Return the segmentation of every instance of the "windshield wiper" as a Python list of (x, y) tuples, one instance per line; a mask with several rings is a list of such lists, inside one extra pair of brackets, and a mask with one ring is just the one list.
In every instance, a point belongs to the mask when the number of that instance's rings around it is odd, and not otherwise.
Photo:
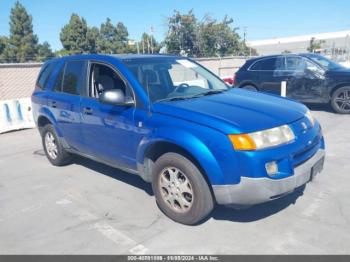
[(222, 93), (228, 91), (227, 89), (218, 89), (216, 90), (211, 90), (206, 92), (200, 93), (192, 97), (197, 97), (210, 95)]
[(183, 100), (194, 98), (197, 98), (203, 96), (215, 94), (221, 93), (229, 90), (223, 89), (218, 89), (216, 90), (212, 90), (205, 92), (194, 95), (188, 96), (179, 96), (167, 98), (161, 99), (154, 102), (170, 101)]
[(168, 98), (160, 99), (154, 102), (170, 101), (183, 100), (189, 99), (194, 97), (192, 96), (178, 96), (176, 97), (172, 97)]

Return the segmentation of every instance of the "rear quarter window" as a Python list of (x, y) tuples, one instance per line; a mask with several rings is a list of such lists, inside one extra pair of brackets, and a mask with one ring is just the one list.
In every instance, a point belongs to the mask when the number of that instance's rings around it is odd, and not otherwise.
[(64, 72), (65, 68), (65, 64), (64, 63), (60, 70), (56, 78), (54, 85), (54, 91), (59, 92), (63, 91), (62, 90), (62, 85)]
[(43, 90), (47, 88), (47, 85), (54, 68), (55, 68), (55, 63), (47, 63), (49, 64), (45, 64), (39, 74), (39, 76), (36, 83), (35, 89)]

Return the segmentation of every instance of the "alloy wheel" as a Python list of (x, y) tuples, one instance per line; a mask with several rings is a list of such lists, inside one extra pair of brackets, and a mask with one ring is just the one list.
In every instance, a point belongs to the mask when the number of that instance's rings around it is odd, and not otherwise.
[(173, 167), (166, 167), (161, 173), (159, 177), (159, 188), (163, 199), (173, 211), (180, 213), (187, 212), (191, 207), (193, 203), (194, 194), (193, 192), (193, 188), (187, 176), (181, 171), (177, 168)]
[(339, 93), (335, 99), (335, 103), (339, 109), (346, 112), (350, 112), (350, 90), (345, 89)]
[(55, 137), (54, 136), (51, 132), (47, 132), (45, 135), (45, 146), (48, 154), (51, 159), (56, 159), (58, 154), (58, 149)]

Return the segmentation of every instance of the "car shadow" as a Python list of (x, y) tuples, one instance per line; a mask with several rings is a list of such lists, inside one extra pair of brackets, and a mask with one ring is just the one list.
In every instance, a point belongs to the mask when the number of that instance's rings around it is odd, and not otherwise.
[(294, 205), (299, 197), (302, 196), (305, 188), (305, 185), (298, 188), (293, 192), (281, 198), (272, 201), (257, 205), (249, 207), (245, 209), (233, 209), (235, 208), (219, 205), (218, 204), (212, 213), (212, 217), (216, 220), (225, 220), (235, 222), (239, 222), (246, 223), (255, 221), (263, 219), (281, 211), (291, 205)]
[[(223, 220), (243, 223), (247, 223), (263, 219), (277, 213), (291, 205), (295, 204), (298, 198), (303, 195), (305, 185), (298, 188), (292, 193), (278, 199), (265, 203), (249, 207), (245, 209), (238, 209), (221, 205), (216, 205), (210, 216), (195, 225), (200, 225), (212, 218), (216, 220)], [(73, 164), (79, 165), (92, 170), (103, 175), (105, 175), (122, 182), (130, 185), (146, 192), (150, 196), (154, 196), (151, 184), (146, 182), (140, 177), (137, 175), (131, 174), (96, 161), (76, 155), (73, 159)], [(32, 153), (34, 154), (44, 156), (43, 150), (37, 150)]]
[(97, 162), (93, 160), (79, 156), (74, 156), (73, 163), (90, 169), (94, 171), (110, 177), (122, 182), (126, 183), (130, 185), (145, 191), (148, 195), (153, 196), (153, 191), (150, 183), (145, 182), (142, 178), (137, 175), (132, 174), (128, 173), (116, 168), (111, 167), (102, 163)]
[(331, 104), (304, 104), (312, 111), (320, 111), (327, 112), (331, 113), (336, 114), (330, 105)]
[[(246, 209), (233, 209), (235, 208), (220, 205), (216, 205), (211, 215), (206, 219), (197, 224), (198, 225), (203, 223), (211, 217), (216, 220), (224, 220), (245, 223), (263, 219), (281, 211), (291, 205), (295, 204), (298, 198), (304, 194), (305, 185), (296, 189), (294, 192), (283, 197), (266, 203), (250, 207)], [(83, 157), (77, 156), (73, 159), (75, 164), (83, 166), (101, 174), (105, 175), (145, 191), (150, 196), (154, 196), (153, 191), (150, 183), (145, 182), (143, 179), (136, 175), (131, 174), (95, 161)]]

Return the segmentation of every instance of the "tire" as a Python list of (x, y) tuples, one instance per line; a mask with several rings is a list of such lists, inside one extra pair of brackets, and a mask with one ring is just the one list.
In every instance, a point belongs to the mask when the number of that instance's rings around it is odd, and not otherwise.
[(71, 161), (71, 156), (62, 146), (59, 140), (54, 128), (51, 124), (46, 124), (48, 125), (44, 126), (41, 133), (42, 137), (42, 142), (45, 153), (48, 159), (51, 163), (52, 165), (57, 166), (63, 166), (69, 164)]
[(333, 93), (331, 100), (331, 105), (334, 111), (341, 114), (350, 114), (350, 86), (346, 86), (338, 89)]
[(255, 86), (251, 85), (246, 85), (241, 88), (243, 89), (252, 91), (257, 92), (258, 90)]
[[(158, 205), (165, 215), (175, 221), (183, 224), (192, 225), (197, 223), (206, 218), (213, 209), (214, 205), (214, 201), (209, 187), (201, 172), (199, 170), (192, 162), (180, 154), (174, 153), (166, 153), (157, 159), (153, 171), (152, 187)], [(173, 180), (174, 186), (171, 186)]]

